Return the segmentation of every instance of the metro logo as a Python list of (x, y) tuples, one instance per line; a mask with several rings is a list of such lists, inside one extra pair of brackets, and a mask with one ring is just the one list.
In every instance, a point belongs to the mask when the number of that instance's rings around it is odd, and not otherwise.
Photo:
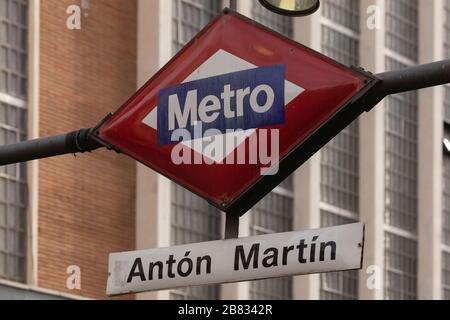
[[(350, 69), (312, 50), (272, 32), (243, 16), (231, 12), (220, 16), (186, 46), (130, 99), (102, 123), (94, 133), (94, 137), (106, 145), (130, 156), (207, 200), (221, 210), (234, 214), (243, 214), (259, 201), (261, 197), (280, 183), (300, 164), (306, 161), (330, 136), (335, 131), (345, 124), (341, 117), (359, 108), (360, 97), (378, 81), (356, 69)], [(246, 93), (240, 111), (236, 98)], [(267, 100), (267, 93), (271, 94), (273, 89), (273, 106)], [(279, 155), (278, 164), (274, 164), (272, 155)], [(275, 176), (269, 176), (273, 168), (279, 169)], [(250, 103), (253, 92), (253, 109)]]
[(285, 65), (274, 65), (274, 66), (264, 67), (241, 71), (184, 83), (177, 86), (163, 89), (159, 92), (158, 103), (158, 141), (159, 145), (165, 145), (180, 142), (172, 139), (172, 135), (176, 129), (187, 130), (191, 136), (195, 136), (194, 127), (200, 122), (207, 137), (209, 128), (224, 134), (230, 130), (246, 130), (285, 123)]

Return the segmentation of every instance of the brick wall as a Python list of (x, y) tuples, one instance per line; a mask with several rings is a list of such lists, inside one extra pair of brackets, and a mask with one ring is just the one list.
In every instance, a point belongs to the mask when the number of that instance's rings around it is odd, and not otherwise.
[[(40, 161), (39, 184), (38, 285), (44, 287), (93, 298), (105, 298), (108, 253), (134, 249), (135, 162), (125, 157), (105, 150), (75, 157), (71, 155)], [(41, 2), (40, 89), (40, 135), (45, 136), (93, 126), (101, 120), (108, 112), (113, 111), (136, 90), (136, 23), (137, 5), (135, 0), (89, 0), (89, 18), (82, 18), (82, 30), (70, 30), (66, 29), (67, 7), (72, 4), (79, 4), (81, 0), (45, 0)], [(78, 265), (81, 269), (81, 291), (66, 289), (66, 268), (70, 265)]]

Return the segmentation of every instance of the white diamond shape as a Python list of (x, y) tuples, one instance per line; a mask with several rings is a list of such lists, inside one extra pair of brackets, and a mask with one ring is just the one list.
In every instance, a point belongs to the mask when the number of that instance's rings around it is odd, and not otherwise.
[[(256, 129), (250, 129), (250, 130), (234, 132), (212, 137), (208, 137), (194, 140), (180, 142), (188, 147), (218, 163), (222, 162), (229, 155), (244, 141), (256, 131)], [(221, 75), (236, 72), (257, 68), (258, 66), (252, 64), (222, 49), (220, 49), (182, 82), (184, 83)], [(295, 98), (305, 91), (304, 88), (285, 80), (285, 104), (287, 105)], [(157, 106), (143, 119), (143, 123), (156, 130), (157, 130)], [(205, 145), (209, 145), (211, 150), (224, 150), (223, 154), (206, 154)]]

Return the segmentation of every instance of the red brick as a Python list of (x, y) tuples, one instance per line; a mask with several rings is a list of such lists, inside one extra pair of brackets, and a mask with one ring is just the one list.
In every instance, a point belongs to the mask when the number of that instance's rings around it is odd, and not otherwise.
[[(135, 163), (130, 159), (105, 150), (77, 156), (69, 155), (40, 161), (39, 180), (38, 284), (42, 287), (92, 298), (105, 298), (108, 254), (112, 252), (135, 250)], [(100, 0), (90, 1), (89, 16), (82, 19), (82, 30), (67, 30), (66, 25), (66, 8), (75, 2), (71, 0), (41, 0), (40, 89), (40, 100), (39, 123), (41, 137), (94, 126), (108, 113), (118, 108), (136, 90), (136, 51), (137, 5), (135, 0)], [(81, 291), (71, 291), (66, 288), (66, 268), (70, 265), (78, 265), (81, 269)]]

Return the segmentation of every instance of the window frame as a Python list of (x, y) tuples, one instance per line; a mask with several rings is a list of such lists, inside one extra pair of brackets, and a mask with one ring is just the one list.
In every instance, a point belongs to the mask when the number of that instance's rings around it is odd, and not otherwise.
[[(319, 206), (321, 225), (323, 227), (323, 221), (324, 213), (328, 213), (338, 218), (347, 219), (354, 222), (359, 221), (359, 180), (360, 176), (359, 171), (360, 151), (359, 144), (359, 121), (356, 120), (322, 149), (320, 153), (320, 195)], [(348, 179), (353, 175), (357, 180), (356, 187), (357, 193), (351, 196), (356, 197), (356, 204), (353, 205), (354, 210), (350, 209), (350, 205), (342, 203), (331, 203), (331, 199), (326, 199), (325, 189), (329, 187), (326, 183), (324, 175), (325, 171), (333, 169), (344, 175), (344, 170), (339, 169), (324, 161), (324, 156), (329, 155), (344, 154), (349, 155), (348, 149), (336, 147), (339, 138), (349, 138), (344, 135), (353, 135), (352, 129), (356, 132), (357, 145), (356, 156), (356, 160), (358, 164), (353, 172), (345, 172)], [(340, 61), (348, 66), (357, 65), (360, 59), (360, 43), (361, 39), (360, 30), (361, 8), (360, 3), (356, 2), (357, 8), (352, 13), (352, 9), (342, 6), (338, 3), (330, 0), (323, 3), (323, 11), (320, 18), (321, 36), (321, 50), (324, 54), (329, 55), (328, 51), (332, 51), (331, 44), (325, 43), (325, 32), (333, 32), (347, 39), (354, 44), (357, 52), (355, 56), (348, 54), (349, 61)], [(355, 271), (346, 271), (344, 272), (338, 272), (320, 276), (320, 296), (325, 299), (328, 296), (333, 296), (333, 299), (359, 299), (359, 280)], [(332, 19), (332, 12), (335, 8), (334, 16), (338, 17), (342, 10), (349, 11), (344, 13), (356, 16), (358, 20), (353, 29), (350, 25), (344, 25)], [(356, 279), (356, 295), (344, 291), (344, 283), (345, 279)], [(342, 291), (327, 285), (331, 281), (340, 282)], [(349, 196), (350, 190), (341, 191), (340, 196), (335, 194), (335, 198), (342, 198), (342, 193), (347, 193), (346, 196)], [(346, 49), (339, 48), (338, 50), (345, 51)], [(335, 188), (329, 192), (335, 191), (339, 188)]]
[[(11, 43), (12, 35), (8, 33), (6, 42), (0, 44), (1, 50), (6, 49), (8, 53), (6, 60), (7, 66), (2, 65), (0, 69), (2, 74), (7, 74), (6, 92), (0, 92), (0, 111), (5, 118), (5, 122), (0, 123), (0, 131), (4, 131), (6, 143), (16, 143), (29, 138), (29, 89), (31, 80), (30, 69), (30, 43), (35, 40), (31, 22), (34, 14), (34, 5), (26, 0), (7, 0), (7, 9), (11, 11), (11, 2), (17, 3), (17, 21), (13, 21), (11, 17), (6, 17), (2, 14), (0, 18), (2, 26), (7, 25), (8, 32), (15, 28), (18, 33), (16, 44)], [(1, 279), (25, 284), (30, 282), (30, 276), (31, 258), (33, 254), (31, 252), (29, 216), (29, 164), (14, 164), (0, 168), (0, 179), (5, 181), (5, 198), (0, 204), (5, 209), (4, 224), (0, 227), (5, 233), (5, 239), (4, 249), (0, 250), (1, 254), (5, 256), (4, 274), (0, 275)], [(15, 260), (17, 264), (13, 275), (8, 269), (8, 257)], [(9, 184), (15, 185), (15, 200), (11, 202), (9, 198)], [(16, 58), (16, 64), (13, 69), (9, 64), (12, 60), (9, 51), (15, 52)], [(10, 74), (16, 74), (15, 87), (18, 91), (12, 91)], [(14, 141), (8, 141), (7, 132), (12, 133), (15, 137)], [(12, 126), (10, 116), (15, 115), (14, 124)], [(10, 225), (9, 217), (13, 219), (15, 225)], [(13, 249), (9, 241), (16, 242)], [(25, 66), (20, 66), (21, 62), (25, 62)], [(10, 210), (14, 210), (11, 217)], [(9, 110), (15, 110), (12, 114)], [(6, 15), (12, 13), (7, 11)]]

